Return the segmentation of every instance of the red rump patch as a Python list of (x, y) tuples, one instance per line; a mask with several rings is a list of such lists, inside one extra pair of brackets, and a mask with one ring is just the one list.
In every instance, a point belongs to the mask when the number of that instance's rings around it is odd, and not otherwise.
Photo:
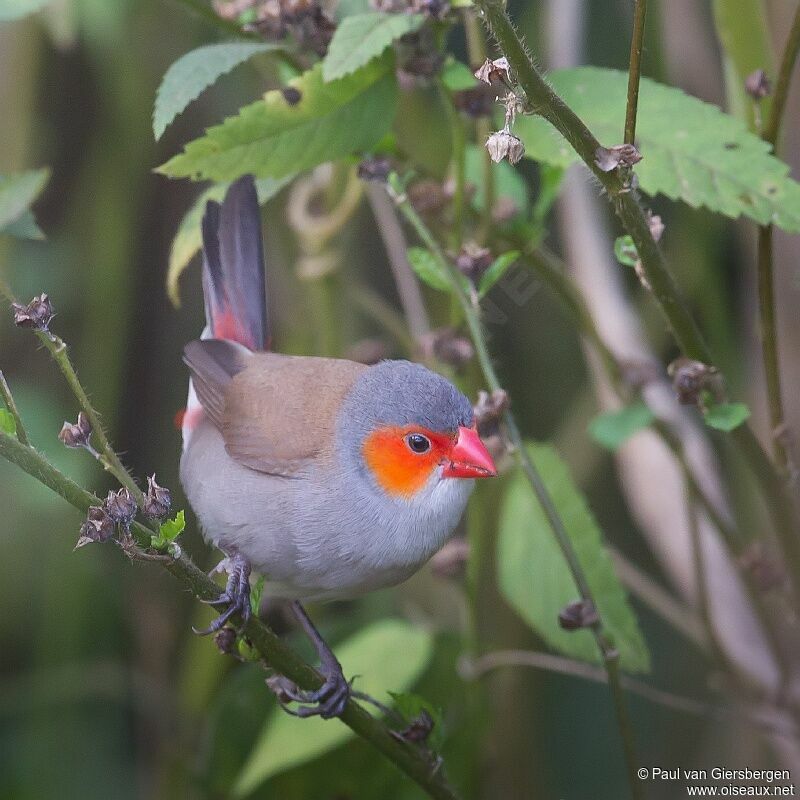
[(243, 326), (230, 307), (226, 305), (220, 312), (213, 315), (213, 328), (214, 338), (219, 339), (237, 342), (246, 346), (251, 349), (255, 349), (255, 344), (249, 332)]

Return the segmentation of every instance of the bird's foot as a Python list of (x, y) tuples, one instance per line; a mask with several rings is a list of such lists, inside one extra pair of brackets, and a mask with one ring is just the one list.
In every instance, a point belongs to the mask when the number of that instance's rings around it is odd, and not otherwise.
[(214, 571), (225, 571), (229, 575), (225, 590), (217, 599), (203, 602), (215, 606), (228, 604), (228, 608), (215, 618), (207, 628), (203, 630), (192, 629), (197, 635), (209, 635), (222, 629), (231, 617), (238, 613), (242, 619), (242, 628), (247, 624), (251, 615), (250, 586), (249, 580), (251, 569), (250, 563), (242, 555), (234, 554), (223, 559)]
[[(273, 691), (286, 712), (298, 717), (304, 718), (317, 715), (324, 719), (341, 716), (351, 696), (352, 681), (346, 680), (341, 665), (330, 648), (321, 636), (302, 607), (299, 602), (293, 602), (294, 612), (316, 649), (320, 660), (320, 672), (324, 678), (324, 682), (318, 689), (311, 691), (301, 689), (292, 681), (282, 676), (275, 676), (267, 680), (268, 687)], [(288, 707), (291, 701), (300, 704), (295, 708)]]

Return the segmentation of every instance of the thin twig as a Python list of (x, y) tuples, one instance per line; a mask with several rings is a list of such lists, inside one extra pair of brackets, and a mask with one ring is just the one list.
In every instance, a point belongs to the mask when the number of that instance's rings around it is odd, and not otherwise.
[[(490, 391), (502, 390), (502, 386), (496, 374), (476, 308), (467, 296), (461, 284), (461, 276), (443, 253), (439, 244), (411, 204), (397, 175), (393, 173), (389, 179), (389, 189), (401, 212), (433, 255), (450, 281), (453, 292), (462, 308), (484, 378)], [(597, 608), (593, 594), (563, 522), (542, 478), (530, 457), (513, 414), (506, 409), (504, 420), (509, 438), (519, 458), (521, 466), (546, 517), (582, 599)], [(603, 627), (601, 618), (592, 629), (605, 665), (625, 751), (629, 771), (633, 771), (637, 765), (632, 727), (620, 684), (619, 653), (612, 645)], [(632, 780), (631, 791), (635, 798), (641, 797), (641, 788), (639, 780)]]
[[(759, 226), (757, 253), (758, 279), (758, 290), (761, 342), (771, 429), (772, 446), (776, 463), (783, 469), (789, 468), (790, 474), (795, 470), (785, 443), (786, 437), (778, 349), (778, 338), (775, 314), (773, 266), (773, 225)], [(770, 144), (776, 152), (793, 71), (800, 48), (800, 2), (798, 4), (777, 75), (770, 113), (761, 137)]]
[(0, 395), (2, 395), (6, 407), (14, 419), (16, 428), (16, 435), (20, 442), (25, 446), (30, 444), (23, 422), (8, 384), (2, 370), (0, 370)]
[(626, 113), (624, 135), (624, 142), (628, 144), (634, 144), (635, 136), (642, 54), (647, 4), (647, 0), (635, 0), (633, 33), (632, 33), (630, 53)]
[[(374, 746), (411, 778), (432, 798), (439, 800), (456, 800), (456, 794), (443, 777), (442, 771), (432, 772), (429, 760), (422, 751), (393, 737), (389, 728), (380, 720), (372, 716), (359, 704), (351, 700), (340, 718), (343, 723)], [(15, 438), (0, 431), (0, 455), (57, 493), (84, 514), (90, 506), (100, 504), (100, 499), (81, 487), (54, 467), (46, 458), (33, 448), (24, 445)], [(290, 679), (302, 689), (311, 690), (318, 688), (323, 682), (322, 676), (308, 665), (257, 617), (251, 617), (242, 633), (269, 667)], [(206, 601), (220, 599), (222, 589), (186, 555), (182, 554), (177, 558), (164, 560), (159, 562), (199, 599)], [(149, 542), (151, 532), (136, 522), (133, 532), (139, 542)]]
[[(697, 324), (680, 294), (662, 253), (651, 232), (647, 216), (636, 192), (618, 169), (605, 173), (595, 161), (600, 143), (577, 115), (555, 92), (545, 80), (530, 57), (506, 12), (503, 0), (475, 0), (475, 4), (508, 61), (525, 96), (528, 110), (536, 112), (550, 122), (564, 137), (604, 187), (623, 226), (634, 241), (646, 278), (659, 307), (684, 355), (710, 365), (715, 363)], [(780, 476), (759, 442), (749, 424), (745, 423), (731, 433), (732, 438), (759, 484), (784, 554), (789, 564), (795, 603), (800, 605), (800, 537), (796, 535), (794, 513)]]
[[(549, 653), (530, 651), (511, 650), (490, 652), (472, 661), (464, 660), (459, 664), (459, 671), (465, 679), (475, 679), (495, 669), (506, 667), (525, 666), (603, 684), (607, 682), (607, 676), (602, 668)], [(797, 740), (799, 731), (793, 726), (778, 726), (757, 715), (740, 712), (734, 709), (698, 700), (654, 687), (632, 677), (623, 675), (620, 680), (624, 688), (634, 694), (664, 707), (698, 716), (715, 718), (721, 720), (734, 720), (754, 726), (766, 733)]]

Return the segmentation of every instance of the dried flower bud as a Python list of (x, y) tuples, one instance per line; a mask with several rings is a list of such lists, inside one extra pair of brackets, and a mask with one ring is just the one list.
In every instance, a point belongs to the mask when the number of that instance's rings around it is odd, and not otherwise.
[(474, 349), (469, 339), (461, 336), (452, 328), (441, 328), (429, 332), (420, 339), (419, 346), (423, 358), (427, 360), (435, 359), (459, 368), (473, 359), (474, 355)]
[(466, 242), (462, 247), (455, 260), (456, 266), (464, 275), (474, 282), (477, 282), (483, 274), (491, 265), (494, 259), (491, 251), (487, 248), (478, 245), (473, 242)]
[(439, 73), (444, 62), (445, 58), (438, 48), (437, 42), (428, 25), (416, 32), (402, 36), (395, 44), (397, 63), (397, 78), (402, 89), (410, 90), (420, 85), (427, 85), (433, 77)]
[(772, 85), (766, 73), (763, 69), (757, 69), (746, 77), (744, 84), (744, 88), (747, 94), (754, 100), (760, 100), (768, 96), (772, 90)]
[(479, 433), (483, 436), (482, 431), (500, 420), (510, 404), (508, 393), (502, 389), (495, 390), (490, 394), (484, 391), (479, 391), (478, 398), (473, 410)]
[(148, 488), (143, 509), (145, 516), (155, 519), (162, 519), (169, 514), (171, 506), (171, 494), (169, 490), (158, 485), (153, 474), (153, 476), (148, 477)]
[(490, 117), (496, 102), (496, 92), (486, 85), (481, 84), (475, 87), (459, 91), (453, 93), (453, 103), (456, 108), (470, 118)]
[(287, 86), (282, 89), (281, 92), (288, 105), (293, 106), (297, 105), (302, 100), (302, 92), (294, 87)]
[(505, 158), (512, 164), (518, 163), (524, 155), (525, 151), (522, 141), (517, 137), (506, 130), (501, 130), (490, 135), (485, 146), (492, 160), (497, 164)]
[(133, 497), (127, 488), (123, 488), (115, 492), (110, 490), (104, 504), (104, 508), (113, 521), (124, 526), (128, 526), (135, 516), (137, 511), (137, 505)]
[(391, 731), (392, 736), (398, 740), (413, 743), (421, 743), (426, 741), (432, 732), (434, 725), (434, 720), (428, 711), (423, 708), (417, 717), (410, 721), (409, 725), (402, 731)]
[(570, 631), (577, 630), (594, 626), (599, 622), (599, 615), (593, 603), (587, 600), (581, 600), (570, 603), (562, 609), (558, 616), (558, 621), (561, 628)]
[(497, 59), (493, 60), (486, 59), (482, 65), (474, 72), (475, 77), (480, 81), (490, 85), (497, 82), (510, 83), (510, 66), (505, 56)]
[(80, 535), (75, 547), (77, 549), (93, 542), (104, 542), (110, 539), (115, 533), (115, 525), (114, 521), (105, 510), (105, 509), (99, 506), (92, 506), (88, 509), (87, 518), (81, 526), (80, 531)]
[(595, 153), (595, 164), (604, 172), (609, 172), (620, 166), (625, 167), (630, 167), (642, 160), (642, 156), (636, 147), (631, 144), (614, 145), (610, 148), (598, 147)]
[(215, 634), (214, 638), (214, 642), (221, 654), (228, 655), (233, 654), (237, 638), (237, 632), (232, 628), (228, 627), (224, 627)]
[(409, 201), (416, 211), (422, 214), (427, 214), (439, 212), (447, 205), (448, 199), (447, 194), (442, 184), (431, 180), (425, 180), (421, 181), (417, 181), (408, 188), (407, 193)]
[(58, 435), (59, 440), (67, 447), (73, 448), (88, 447), (92, 431), (92, 427), (84, 412), (79, 412), (76, 425), (65, 421)]
[(454, 579), (463, 577), (470, 552), (469, 542), (464, 537), (457, 537), (448, 541), (432, 558), (430, 562), (432, 571), (437, 577)]
[(30, 328), (42, 331), (46, 331), (55, 313), (47, 294), (43, 293), (33, 298), (26, 306), (18, 303), (12, 303), (12, 308), (14, 312), (14, 321), (17, 326), (25, 328)]
[(679, 357), (668, 366), (668, 374), (672, 379), (673, 387), (680, 405), (698, 405), (701, 401), (701, 393), (705, 390), (710, 390), (716, 394), (720, 391), (720, 377), (717, 369), (702, 362), (683, 357)]
[(647, 220), (650, 231), (654, 241), (659, 242), (665, 229), (665, 226), (660, 216), (653, 214), (650, 210), (647, 213)]
[(374, 365), (387, 358), (389, 355), (387, 344), (382, 340), (378, 339), (362, 339), (351, 346), (345, 355), (346, 358), (355, 362), (368, 365)]
[(366, 158), (359, 163), (357, 171), (358, 176), (361, 180), (370, 181), (386, 182), (392, 170), (392, 162), (387, 156), (376, 156), (371, 158)]

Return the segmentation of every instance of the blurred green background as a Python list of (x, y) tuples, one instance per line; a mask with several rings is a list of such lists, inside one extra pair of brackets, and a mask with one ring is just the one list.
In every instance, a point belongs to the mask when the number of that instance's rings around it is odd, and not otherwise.
[[(35, 209), (46, 242), (0, 241), (0, 272), (20, 299), (46, 290), (58, 312), (53, 328), (71, 345), (74, 362), (126, 463), (139, 477), (155, 472), (184, 508), (177, 472), (181, 444), (173, 416), (185, 403), (186, 379), (180, 350), (203, 326), (198, 264), (182, 279), (183, 308), (172, 308), (163, 288), (171, 239), (198, 189), (152, 173), (186, 141), (264, 91), (267, 78), (257, 65), (240, 66), (205, 94), (154, 144), (150, 121), (156, 88), (169, 65), (193, 47), (220, 39), (220, 32), (179, 3), (166, 0), (56, 0), (42, 13), (0, 28), (0, 173), (48, 165), (53, 175)], [(128, 562), (115, 547), (91, 547), (72, 553), (81, 515), (5, 462), (0, 467), (0, 798), (116, 798), (225, 797), (273, 705), (259, 667), (235, 664), (190, 631), (209, 617), (161, 570)], [(312, 610), (322, 630), (334, 643), (385, 614), (404, 617), (435, 632), (435, 651), (414, 689), (444, 711), (444, 755), (448, 773), (467, 798), (583, 798), (616, 800), (624, 795), (624, 769), (607, 689), (568, 677), (520, 668), (494, 670), (474, 685), (457, 676), (464, 600), (460, 582), (425, 572), (406, 585), (352, 602)], [(585, 426), (599, 408), (577, 334), (547, 290), (540, 286), (523, 305), (495, 297), (506, 321), (490, 326), (493, 353), (527, 436), (553, 441), (570, 465), (611, 543), (665, 586), (668, 581), (641, 536), (620, 490), (612, 459), (588, 439)], [(760, 425), (763, 417), (754, 329), (752, 231), (737, 223), (659, 200), (654, 203), (675, 233), (668, 240), (669, 256), (736, 391), (747, 394)], [(318, 291), (294, 272), (298, 246), (285, 221), (286, 191), (267, 206), (265, 231), (277, 349), (311, 353), (323, 346), (341, 354), (364, 337), (387, 338), (379, 327), (340, 290), (321, 319)], [(722, 106), (733, 103), (710, 4), (695, 0), (651, 0), (644, 73)], [(545, 66), (576, 62), (627, 68), (631, 2), (530, 1), (510, 4), (521, 29)], [(3, 314), (0, 320), (0, 360), (35, 443), (72, 477), (102, 494), (112, 483), (83, 452), (65, 450), (55, 438), (64, 419), (73, 420), (78, 408), (45, 354)], [(776, 765), (788, 763), (740, 723), (668, 710), (632, 696), (642, 766)], [(349, 741), (318, 759), (284, 771), (259, 787), (252, 796), (283, 799), (416, 798), (421, 793), (359, 741)], [(715, 684), (706, 657), (634, 600), (654, 660), (652, 683), (702, 699)], [(339, 240), (342, 285), (354, 277), (393, 305), (398, 304), (383, 248), (365, 201)], [(485, 649), (541, 648), (541, 643), (498, 595), (487, 547), (477, 615)], [(790, 396), (796, 398), (797, 242), (779, 236), (779, 309)], [(498, 487), (479, 487), (472, 524), (483, 524), (490, 539)], [(760, 2), (772, 37), (781, 42), (792, 2)], [(787, 115), (786, 159), (797, 164), (800, 144), (796, 96)], [(674, 356), (655, 310), (645, 304), (642, 314), (665, 359)], [(204, 567), (215, 562), (191, 523), (184, 545)], [(570, 250), (563, 231), (582, 220), (562, 216), (547, 236), (552, 248)], [(649, 797), (677, 797), (677, 787), (651, 785)], [(277, 608), (272, 623), (304, 645)], [(609, 225), (604, 207), (594, 205), (599, 225)], [(796, 422), (800, 406), (794, 398), (787, 411)]]

